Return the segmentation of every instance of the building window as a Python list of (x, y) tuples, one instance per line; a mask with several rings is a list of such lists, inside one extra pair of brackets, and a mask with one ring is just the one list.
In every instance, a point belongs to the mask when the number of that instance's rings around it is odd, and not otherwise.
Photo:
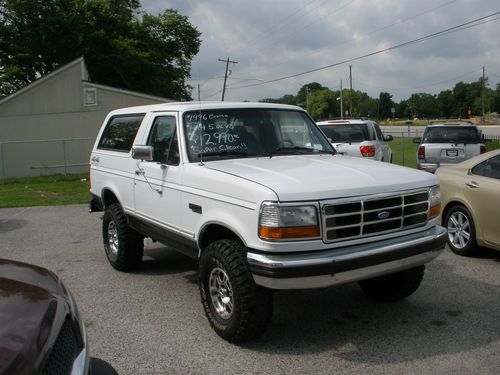
[(97, 92), (96, 88), (84, 88), (83, 92), (84, 102), (84, 106), (93, 106), (97, 105)]

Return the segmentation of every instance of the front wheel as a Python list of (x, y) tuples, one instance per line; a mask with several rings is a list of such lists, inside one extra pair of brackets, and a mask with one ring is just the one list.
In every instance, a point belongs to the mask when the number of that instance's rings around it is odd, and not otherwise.
[(415, 292), (421, 283), (423, 278), (425, 267), (424, 265), (391, 274), (385, 275), (375, 278), (361, 281), (358, 283), (361, 288), (369, 297), (386, 302), (393, 302), (407, 297)]
[(460, 255), (467, 256), (471, 256), (475, 254), (477, 250), (477, 246), (475, 228), (474, 222), (470, 213), (464, 206), (456, 205), (449, 210), (445, 219), (445, 223), (448, 233), (448, 244), (452, 251)]
[(199, 265), (200, 275), (199, 283), (202, 302), (207, 317), (213, 329), (223, 338), (231, 342), (242, 342), (260, 335), (265, 331), (271, 322), (273, 310), (273, 298), (272, 291), (256, 285), (246, 262), (245, 253), (245, 247), (239, 242), (232, 240), (219, 240), (209, 245), (202, 254)]
[(118, 204), (112, 204), (106, 207), (102, 222), (102, 233), (105, 252), (109, 262), (116, 269), (122, 271), (130, 271), (139, 268), (142, 261), (143, 251), (143, 239), (140, 234), (128, 226), (126, 217), (120, 205)]

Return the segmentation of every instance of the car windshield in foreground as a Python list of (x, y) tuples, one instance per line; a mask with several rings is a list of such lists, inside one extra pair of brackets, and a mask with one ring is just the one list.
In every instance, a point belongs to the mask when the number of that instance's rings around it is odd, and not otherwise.
[(366, 140), (371, 140), (367, 129), (365, 124), (348, 124), (344, 125), (323, 125), (319, 127), (329, 139), (331, 139), (332, 143), (343, 143), (362, 142)]
[(324, 153), (335, 154), (334, 149), (312, 120), (302, 111), (267, 108), (226, 108), (186, 112), (183, 116), (184, 131), (189, 159), (192, 162), (216, 160), (227, 158), (235, 158), (292, 154), (317, 154)]
[(435, 127), (428, 127), (423, 142), (426, 143), (481, 143), (480, 137), (477, 128), (473, 127), (455, 126), (439, 126)]

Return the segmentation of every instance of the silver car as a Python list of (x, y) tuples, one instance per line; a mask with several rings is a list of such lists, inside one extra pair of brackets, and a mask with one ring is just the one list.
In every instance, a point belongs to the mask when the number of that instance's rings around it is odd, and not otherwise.
[(455, 164), (486, 152), (486, 148), (482, 140), (482, 134), (474, 124), (466, 123), (451, 123), (449, 124), (433, 124), (427, 126), (422, 138), (414, 138), (413, 142), (419, 144), (416, 157), (417, 161), (417, 168), (423, 170), (434, 173), (438, 167), (442, 166)]
[(379, 126), (376, 122), (369, 120), (361, 120), (352, 119), (348, 120), (329, 120), (316, 123), (333, 145), (338, 153), (345, 155), (383, 161), (392, 163), (392, 151), (388, 143), (394, 139), (391, 135), (384, 136)]

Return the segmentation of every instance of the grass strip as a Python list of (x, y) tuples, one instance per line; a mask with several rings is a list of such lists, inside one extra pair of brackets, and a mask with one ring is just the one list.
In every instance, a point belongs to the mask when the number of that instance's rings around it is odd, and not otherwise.
[(81, 204), (89, 202), (89, 188), (86, 174), (75, 174), (63, 176), (61, 175), (49, 176), (31, 177), (8, 179), (0, 181), (0, 208), (34, 206), (44, 206), (76, 204)]

